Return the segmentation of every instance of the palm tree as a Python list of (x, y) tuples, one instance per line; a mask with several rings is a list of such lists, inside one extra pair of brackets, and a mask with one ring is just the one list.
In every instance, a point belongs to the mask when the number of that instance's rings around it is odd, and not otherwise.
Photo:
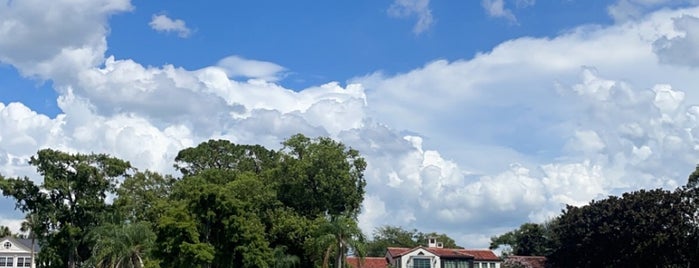
[(359, 228), (355, 219), (345, 215), (327, 217), (321, 224), (314, 242), (317, 249), (322, 249), (323, 255), (323, 268), (328, 268), (331, 255), (335, 260), (335, 268), (341, 268), (345, 262), (346, 254), (350, 249), (363, 260), (365, 253), (365, 239), (363, 234)]
[(36, 263), (35, 248), (36, 232), (38, 228), (34, 226), (36, 226), (40, 220), (36, 214), (30, 213), (25, 216), (25, 220), (21, 224), (20, 231), (27, 233), (27, 238), (31, 239), (31, 265), (30, 267), (34, 268)]
[(89, 237), (94, 241), (94, 246), (92, 250), (92, 255), (88, 262), (98, 268), (144, 268), (144, 260), (155, 242), (155, 235), (147, 223), (126, 223), (124, 224), (110, 224), (98, 227), (91, 232)]
[(300, 263), (300, 259), (298, 256), (292, 255), (286, 253), (287, 247), (282, 245), (275, 247), (273, 252), (274, 256), (274, 263), (273, 268), (291, 268), (296, 267)]

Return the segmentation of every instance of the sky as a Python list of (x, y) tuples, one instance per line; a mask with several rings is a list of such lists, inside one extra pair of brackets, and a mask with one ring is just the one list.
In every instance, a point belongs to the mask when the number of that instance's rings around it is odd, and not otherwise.
[[(491, 237), (508, 231), (525, 222), (543, 222), (557, 216), (567, 204), (579, 206), (589, 201), (640, 189), (681, 187), (699, 160), (699, 0), (559, 0), (553, 1), (505, 0), (443, 1), (438, 0), (274, 1), (157, 1), (103, 0), (0, 0), (0, 174), (7, 177), (27, 176), (40, 183), (42, 179), (26, 161), (40, 149), (50, 148), (72, 152), (102, 152), (130, 161), (136, 167), (175, 175), (172, 163), (177, 151), (210, 139), (226, 139), (239, 144), (259, 144), (275, 150), (290, 135), (329, 136), (359, 150), (368, 162), (366, 194), (358, 224), (368, 236), (378, 226), (391, 225), (450, 235), (463, 247), (486, 248)], [(0, 223), (19, 230), (22, 214), (14, 210), (14, 200), (0, 198)]]

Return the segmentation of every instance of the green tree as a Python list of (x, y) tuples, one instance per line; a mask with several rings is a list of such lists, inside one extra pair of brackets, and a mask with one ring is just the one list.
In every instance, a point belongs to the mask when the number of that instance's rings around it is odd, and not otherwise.
[(315, 236), (307, 240), (308, 247), (310, 247), (315, 254), (317, 261), (322, 255), (322, 267), (327, 268), (332, 260), (335, 264), (334, 267), (339, 268), (344, 267), (345, 260), (347, 252), (350, 250), (356, 255), (362, 258), (366, 255), (366, 242), (363, 234), (359, 228), (355, 219), (346, 215), (341, 215), (337, 216), (330, 216), (326, 218), (318, 218), (319, 224)]
[(4, 226), (0, 225), (0, 237), (6, 237), (11, 236), (13, 235), (9, 227), (8, 226)]
[(273, 252), (274, 258), (273, 265), (270, 267), (277, 268), (290, 268), (297, 267), (300, 263), (300, 258), (295, 255), (287, 254), (287, 247), (282, 245), (283, 246), (276, 246)]
[(526, 223), (521, 225), (518, 229), (508, 232), (502, 235), (491, 238), (490, 249), (496, 249), (502, 246), (509, 246), (511, 251), (503, 253), (508, 254), (526, 256), (545, 256), (551, 251), (552, 243), (549, 227), (550, 223), (542, 224), (530, 223)]
[(40, 219), (37, 215), (29, 213), (25, 216), (25, 220), (21, 224), (20, 231), (26, 233), (27, 233), (27, 238), (31, 240), (30, 256), (32, 256), (32, 260), (34, 260), (36, 256), (36, 237), (35, 231), (41, 228), (34, 227), (40, 224)]
[(100, 215), (107, 209), (106, 198), (108, 194), (113, 194), (117, 178), (126, 176), (131, 167), (128, 162), (102, 154), (70, 154), (49, 149), (39, 150), (37, 156), (32, 157), (29, 163), (35, 166), (40, 175), (44, 177), (43, 183), (39, 187), (27, 178), (7, 179), (0, 180), (0, 188), (5, 196), (11, 196), (15, 198), (17, 208), (26, 213), (37, 215), (39, 221), (35, 226), (42, 250), (39, 255), (39, 259), (43, 262), (45, 267), (77, 267), (90, 256), (90, 245), (83, 239), (86, 233), (99, 224)]
[(149, 254), (154, 244), (155, 236), (148, 223), (141, 222), (141, 223), (113, 224), (106, 224), (93, 229), (87, 238), (93, 241), (92, 255), (87, 262), (91, 265), (98, 268), (143, 268), (149, 261)]
[(367, 243), (367, 255), (374, 257), (381, 257), (385, 255), (387, 247), (399, 247), (412, 248), (420, 246), (427, 246), (428, 240), (430, 238), (434, 238), (439, 242), (441, 242), (445, 248), (461, 248), (460, 246), (456, 245), (455, 240), (444, 234), (439, 234), (435, 232), (429, 233), (420, 232), (416, 229), (408, 230), (398, 226), (385, 225), (375, 229), (373, 233), (373, 239)]
[(163, 212), (165, 204), (164, 203), (170, 194), (172, 186), (176, 180), (170, 176), (164, 176), (154, 172), (148, 171), (143, 172), (139, 172), (125, 179), (116, 191), (117, 197), (114, 201), (114, 206), (124, 219), (133, 222), (148, 222), (154, 225)]
[(159, 254), (163, 257), (164, 264), (169, 263), (174, 267), (189, 267), (192, 260), (206, 266), (217, 267), (267, 267), (272, 257), (272, 251), (266, 236), (266, 229), (259, 215), (277, 201), (270, 186), (266, 185), (253, 174), (246, 173), (231, 177), (229, 172), (217, 170), (204, 170), (195, 175), (186, 177), (175, 184), (165, 214), (158, 223)]
[(206, 170), (225, 170), (241, 172), (250, 172), (259, 173), (270, 168), (278, 163), (278, 153), (272, 150), (269, 150), (259, 145), (237, 145), (225, 140), (210, 140), (200, 144), (196, 147), (184, 149), (179, 152), (175, 159), (175, 166), (185, 176), (193, 175)]
[(284, 152), (280, 171), (277, 175), (278, 192), (279, 198), (284, 204), (294, 209), (304, 216), (312, 218), (327, 214), (332, 215), (347, 213), (357, 216), (363, 199), (366, 182), (363, 176), (366, 165), (365, 160), (360, 156), (359, 152), (329, 138), (322, 137), (311, 139), (301, 134), (297, 134), (283, 142)]
[(697, 243), (696, 235), (692, 235), (696, 227), (694, 218), (697, 207), (692, 202), (685, 191), (677, 190), (673, 192), (658, 189), (649, 191), (643, 190), (624, 194), (620, 197), (612, 196), (604, 200), (594, 201), (583, 207), (568, 206), (552, 229), (555, 245), (552, 252), (548, 257), (547, 263), (554, 267), (662, 267), (679, 266), (688, 267), (693, 258)]

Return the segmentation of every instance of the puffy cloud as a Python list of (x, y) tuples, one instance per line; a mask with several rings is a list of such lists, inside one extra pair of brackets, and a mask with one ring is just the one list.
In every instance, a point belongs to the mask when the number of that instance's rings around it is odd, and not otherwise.
[(696, 49), (699, 44), (699, 18), (694, 16), (686, 15), (673, 20), (675, 29), (678, 33), (672, 37), (664, 36), (655, 41), (653, 47), (660, 61), (664, 63), (671, 64), (682, 65), (691, 67), (695, 67), (699, 66), (699, 53)]
[(268, 81), (276, 81), (282, 78), (280, 74), (286, 70), (284, 67), (270, 62), (245, 59), (238, 56), (229, 56), (219, 61), (218, 66), (224, 69), (227, 75), (232, 78), (236, 78), (240, 77), (262, 79)]
[(105, 36), (107, 32), (106, 21), (111, 14), (126, 11), (132, 8), (129, 0), (60, 0), (48, 2), (37, 0), (27, 1), (10, 1), (0, 6), (0, 62), (10, 64), (18, 68), (23, 75), (32, 76), (37, 76), (43, 79), (56, 79), (63, 75), (78, 71), (86, 67), (95, 66), (101, 62), (106, 46)]
[(149, 26), (156, 31), (161, 32), (173, 32), (177, 34), (180, 38), (186, 38), (190, 36), (191, 30), (186, 26), (186, 22), (180, 19), (172, 19), (166, 15), (162, 14), (156, 15), (154, 14), (150, 22), (149, 21)]
[(648, 13), (653, 11), (659, 7), (664, 6), (685, 6), (691, 4), (697, 4), (699, 1), (693, 0), (619, 0), (607, 8), (609, 15), (617, 21), (623, 22), (630, 20), (635, 20), (639, 19)]
[(434, 23), (434, 21), (431, 10), (429, 6), (429, 0), (394, 0), (394, 1), (388, 10), (388, 14), (393, 17), (404, 17), (417, 16), (417, 21), (414, 26), (413, 31), (415, 34), (419, 34), (429, 29)]
[[(169, 65), (148, 68), (132, 60), (103, 56), (107, 15), (130, 7), (126, 4), (117, 8), (105, 4), (89, 21), (93, 36), (65, 43), (54, 43), (55, 50), (35, 60), (1, 50), (2, 61), (54, 80), (62, 113), (54, 118), (38, 114), (20, 103), (0, 104), (0, 166), (4, 175), (19, 176), (31, 173), (25, 160), (38, 149), (48, 147), (74, 152), (106, 152), (131, 161), (136, 166), (172, 173), (171, 162), (177, 151), (210, 138), (225, 138), (237, 143), (256, 143), (277, 149), (281, 140), (299, 131), (311, 136), (329, 135), (359, 150), (367, 158), (367, 193), (360, 224), (368, 234), (373, 227), (389, 224), (447, 233), (459, 239), (462, 246), (485, 247), (489, 237), (529, 220), (542, 221), (558, 213), (564, 204), (583, 204), (591, 199), (640, 188), (661, 187), (671, 188), (681, 184), (696, 163), (699, 145), (699, 97), (696, 93), (696, 69), (658, 63), (656, 40), (677, 38), (676, 19), (684, 16), (699, 16), (699, 9), (658, 11), (638, 21), (604, 27), (581, 27), (549, 39), (523, 38), (509, 41), (471, 59), (453, 61), (437, 60), (409, 72), (389, 76), (379, 73), (355, 79), (348, 84), (332, 83), (299, 90), (287, 89), (273, 82), (285, 70), (277, 64), (233, 57), (224, 59), (217, 65), (191, 70)], [(73, 47), (91, 48), (96, 54), (74, 52)], [(70, 72), (61, 72), (64, 63), (73, 66)], [(36, 49), (27, 46), (14, 51)], [(689, 23), (685, 32), (696, 27)]]
[(482, 0), (481, 4), (484, 9), (488, 15), (493, 17), (504, 18), (512, 22), (518, 21), (510, 9), (505, 8), (505, 4), (504, 0)]

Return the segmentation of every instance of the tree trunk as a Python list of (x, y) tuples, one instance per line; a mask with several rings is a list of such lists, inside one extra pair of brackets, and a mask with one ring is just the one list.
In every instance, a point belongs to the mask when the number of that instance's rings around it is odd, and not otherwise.
[(342, 268), (343, 259), (342, 261), (342, 259), (344, 255), (342, 242), (340, 242), (338, 246), (338, 250), (336, 260), (336, 268)]
[(36, 264), (35, 247), (35, 237), (33, 233), (34, 232), (30, 232), (31, 240), (31, 262), (30, 267), (32, 268), (36, 268), (35, 262)]

